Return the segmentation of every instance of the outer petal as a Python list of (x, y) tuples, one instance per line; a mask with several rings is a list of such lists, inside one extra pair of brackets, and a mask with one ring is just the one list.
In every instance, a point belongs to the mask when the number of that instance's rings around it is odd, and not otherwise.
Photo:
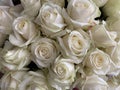
[(110, 32), (106, 29), (104, 25), (98, 25), (94, 26), (91, 30), (92, 37), (91, 37), (94, 41), (95, 45), (99, 47), (105, 47), (112, 46), (116, 45), (116, 43), (115, 39), (117, 35), (116, 32)]

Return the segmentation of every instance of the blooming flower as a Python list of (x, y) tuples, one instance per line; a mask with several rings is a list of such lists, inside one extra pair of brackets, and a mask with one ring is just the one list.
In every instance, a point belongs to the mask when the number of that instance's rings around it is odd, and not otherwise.
[(46, 67), (50, 66), (51, 62), (52, 64), (54, 60), (55, 60), (59, 53), (59, 47), (57, 43), (53, 40), (46, 38), (42, 38), (40, 39), (36, 42), (31, 45), (31, 50), (33, 57), (33, 61), (37, 64), (35, 65), (39, 65), (37, 66), (41, 68), (42, 67)]
[(33, 42), (35, 39), (39, 37), (39, 31), (36, 25), (30, 20), (28, 20), (30, 19), (26, 17), (28, 16), (21, 16), (17, 18), (16, 18), (13, 23), (13, 33), (11, 33), (9, 37), (9, 41), (14, 45), (20, 47), (26, 46)]
[(35, 21), (35, 22), (41, 26), (41, 29), (44, 35), (45, 34), (47, 36), (51, 36), (51, 35), (60, 31), (64, 29), (65, 25), (64, 20), (61, 14), (62, 8), (60, 6), (50, 3), (46, 3), (44, 4), (43, 4)]
[(58, 90), (61, 90), (70, 89), (70, 86), (74, 81), (76, 73), (75, 67), (73, 63), (72, 64), (70, 59), (66, 59), (61, 56), (58, 56), (53, 64), (53, 66), (52, 64), (50, 70), (49, 68), (49, 73), (48, 78), (50, 85)]
[(61, 50), (62, 53), (64, 57), (68, 57), (72, 58), (74, 63), (78, 64), (82, 62), (83, 58), (86, 54), (90, 46), (90, 41), (88, 36), (87, 33), (83, 32), (81, 31), (83, 30), (78, 31), (74, 31), (76, 30), (72, 31), (68, 34), (64, 35), (66, 36), (60, 37), (58, 39), (59, 43), (62, 49)]

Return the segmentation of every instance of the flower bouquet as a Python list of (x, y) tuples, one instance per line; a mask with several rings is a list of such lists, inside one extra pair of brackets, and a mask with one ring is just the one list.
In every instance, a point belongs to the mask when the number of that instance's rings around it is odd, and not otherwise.
[(0, 0), (0, 90), (120, 90), (120, 11), (120, 0), (58, 0)]

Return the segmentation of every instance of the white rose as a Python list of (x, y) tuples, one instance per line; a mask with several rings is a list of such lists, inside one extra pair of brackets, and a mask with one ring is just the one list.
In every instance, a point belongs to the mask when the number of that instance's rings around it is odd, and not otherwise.
[(57, 57), (55, 61), (49, 70), (48, 80), (51, 86), (55, 88), (57, 89), (55, 90), (63, 90), (70, 89), (71, 84), (75, 81), (74, 80), (76, 73), (75, 67), (73, 63), (72, 64), (70, 59), (66, 59), (60, 56), (58, 57)]
[(10, 33), (9, 40), (13, 45), (20, 47), (26, 46), (33, 42), (35, 39), (39, 37), (39, 31), (36, 26), (33, 22), (29, 20), (30, 19), (25, 16), (21, 16), (17, 18), (16, 18), (13, 23), (13, 32), (11, 35)]
[(50, 35), (54, 35), (53, 34), (58, 32), (64, 29), (65, 25), (64, 20), (61, 14), (61, 9), (62, 11), (61, 7), (60, 7), (57, 5), (50, 3), (44, 3), (39, 12), (39, 14), (36, 19), (35, 22), (40, 25), (42, 29), (41, 29), (43, 33), (44, 34), (48, 36)]
[(32, 18), (36, 17), (39, 12), (39, 10), (41, 6), (41, 0), (21, 0), (21, 3), (24, 9), (22, 13), (22, 14), (26, 14), (27, 15), (31, 18)]
[(33, 60), (38, 66), (38, 67), (42, 68), (40, 67), (48, 67), (52, 62), (53, 64), (54, 59), (58, 56), (59, 52), (58, 48), (58, 44), (53, 40), (46, 38), (42, 38), (32, 44), (31, 47), (31, 51), (33, 56)]
[(120, 68), (120, 40), (115, 46), (106, 48), (106, 51), (110, 56), (112, 60), (115, 65), (115, 67)]
[(95, 26), (90, 30), (92, 38), (91, 36), (91, 38), (97, 47), (105, 47), (103, 48), (116, 45), (116, 41), (115, 40), (117, 36), (117, 33), (113, 31), (109, 32), (111, 31), (108, 31), (104, 24), (100, 25), (97, 25)]
[(66, 35), (62, 37), (58, 37), (58, 40), (61, 47), (61, 51), (63, 55), (63, 56), (67, 57), (65, 56), (72, 58), (72, 62), (76, 63), (77, 64), (81, 63), (83, 59), (83, 58), (86, 54), (90, 46), (90, 41), (88, 35), (88, 34), (81, 30), (79, 31), (72, 31), (68, 34), (66, 34)]
[(9, 12), (9, 8), (11, 7), (5, 6), (0, 6), (0, 32), (4, 33), (5, 34), (10, 34), (12, 30), (12, 25), (14, 18)]
[(90, 75), (92, 76), (87, 76), (85, 81), (82, 87), (83, 88), (79, 90), (108, 90), (109, 87), (106, 81), (98, 76), (96, 75)]
[(108, 17), (106, 21), (106, 24), (108, 28), (110, 31), (114, 31), (117, 32), (117, 38), (119, 38), (120, 40), (120, 30), (119, 32), (120, 24), (120, 18), (118, 17)]
[(91, 1), (93, 0), (70, 0), (68, 3), (67, 9), (65, 9), (67, 10), (63, 9), (63, 15), (68, 24), (70, 25), (72, 24), (75, 28), (79, 27), (83, 27), (82, 28), (86, 26), (90, 26), (96, 24), (94, 23), (99, 23), (94, 20), (95, 18), (100, 16), (100, 12), (98, 7)]
[(23, 81), (19, 84), (19, 89), (16, 90), (54, 90), (48, 83), (47, 79), (44, 74), (40, 71), (35, 72), (31, 71), (29, 71), (28, 74), (27, 74), (23, 77)]
[(49, 2), (50, 2), (54, 4), (56, 4), (62, 7), (66, 6), (65, 5), (65, 0), (41, 0), (43, 5), (44, 3)]
[(12, 23), (14, 18), (9, 12), (9, 8), (11, 7), (5, 6), (0, 6), (0, 46), (2, 46), (5, 41), (6, 38), (7, 40), (8, 34), (10, 34), (12, 30)]
[(19, 70), (24, 69), (24, 67), (30, 63), (30, 53), (27, 49), (23, 48), (17, 48), (17, 47), (10, 50), (5, 50), (4, 52), (4, 48), (2, 52), (1, 50), (1, 56), (0, 57), (2, 58), (1, 63), (3, 67), (3, 69), (8, 69), (5, 71), (14, 70)]
[(111, 65), (111, 59), (109, 55), (101, 50), (100, 50), (96, 48), (95, 50), (91, 50), (87, 56), (86, 57), (84, 61), (85, 61), (84, 64), (89, 70), (94, 72), (95, 73), (99, 75), (105, 75), (110, 71), (112, 63)]
[(93, 0), (93, 1), (98, 7), (102, 7), (106, 4), (108, 0)]
[(1, 79), (0, 84), (0, 89), (3, 90), (18, 90), (18, 87), (20, 83), (21, 82), (23, 77), (26, 73), (26, 71), (13, 71), (5, 74), (4, 75)]
[(105, 15), (109, 17), (110, 16), (112, 16), (119, 17), (120, 13), (119, 14), (120, 8), (119, 4), (120, 6), (120, 1), (118, 0), (116, 1), (112, 0), (108, 0), (108, 2), (106, 3), (102, 9), (102, 11), (104, 14)]

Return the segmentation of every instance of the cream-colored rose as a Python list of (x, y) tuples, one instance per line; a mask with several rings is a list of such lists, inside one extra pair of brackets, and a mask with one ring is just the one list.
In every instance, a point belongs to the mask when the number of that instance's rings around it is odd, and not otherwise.
[(21, 70), (25, 68), (25, 66), (29, 64), (31, 60), (30, 59), (30, 53), (27, 49), (23, 48), (20, 48), (16, 47), (10, 50), (4, 50), (4, 48), (1, 52), (1, 55), (0, 56), (2, 60), (1, 61), (1, 62), (3, 69), (7, 70), (5, 71), (14, 70)]
[(97, 74), (100, 75), (105, 75), (110, 71), (112, 63), (111, 64), (111, 59), (109, 55), (101, 50), (100, 50), (96, 48), (95, 50), (91, 50), (86, 57), (85, 60), (84, 64), (86, 68), (87, 67), (91, 73), (92, 71)]
[(22, 13), (23, 14), (27, 15), (31, 18), (35, 18), (39, 12), (41, 5), (41, 0), (21, 0), (21, 3), (24, 9)]
[(76, 73), (75, 67), (73, 63), (72, 63), (70, 59), (63, 58), (62, 56), (58, 56), (53, 64), (52, 64), (50, 69), (49, 70), (48, 80), (51, 86), (55, 88), (57, 89), (55, 90), (65, 90), (70, 89), (70, 87), (74, 81)]
[(44, 34), (48, 36), (54, 35), (53, 34), (58, 32), (64, 29), (65, 25), (64, 20), (61, 14), (61, 9), (62, 11), (61, 7), (52, 3), (46, 3), (44, 4), (43, 4), (39, 12), (39, 14), (36, 19), (35, 22), (41, 26), (41, 29), (43, 33)]
[(117, 33), (113, 31), (109, 32), (111, 31), (108, 31), (104, 24), (100, 25), (97, 25), (95, 26), (90, 30), (91, 34), (91, 38), (97, 47), (104, 47), (105, 48), (111, 46), (115, 46), (116, 45), (116, 41), (115, 40), (117, 36)]
[(81, 89), (79, 90), (110, 90), (108, 89), (109, 87), (106, 81), (98, 76), (96, 75), (90, 75), (92, 76), (87, 76), (85, 81), (84, 84), (83, 84)]
[(120, 8), (119, 4), (120, 6), (120, 1), (118, 0), (116, 1), (112, 0), (108, 0), (108, 2), (106, 3), (102, 9), (102, 11), (104, 14), (105, 15), (109, 17), (110, 16), (112, 16), (119, 17), (120, 13), (119, 14)]
[(90, 47), (90, 41), (88, 35), (88, 34), (81, 30), (79, 31), (74, 31), (76, 30), (72, 31), (68, 34), (66, 34), (66, 35), (62, 37), (58, 37), (58, 40), (61, 47), (61, 51), (64, 57), (67, 57), (65, 56), (72, 58), (72, 62), (76, 63), (77, 64), (81, 63), (83, 59), (83, 58), (87, 53), (87, 52)]
[(18, 89), (16, 90), (54, 90), (48, 83), (47, 79), (44, 74), (40, 71), (35, 72), (31, 71), (29, 71), (28, 74), (27, 74), (24, 76), (22, 81), (19, 85)]
[(5, 6), (0, 6), (0, 32), (7, 34), (10, 34), (12, 30), (12, 25), (14, 18), (9, 12), (9, 8), (11, 7)]
[(7, 40), (8, 34), (10, 34), (12, 30), (12, 23), (14, 18), (9, 12), (9, 8), (11, 7), (5, 6), (0, 6), (0, 48), (2, 46), (5, 41), (6, 38)]
[(99, 8), (95, 5), (96, 4), (91, 1), (93, 0), (70, 0), (68, 3), (68, 5), (66, 11), (64, 8), (63, 11), (63, 15), (67, 23), (71, 26), (71, 25), (75, 27), (75, 28), (80, 27), (84, 28), (86, 26), (92, 26), (98, 23), (99, 22), (95, 21), (95, 18), (100, 16), (100, 13)]
[(3, 90), (18, 90), (18, 87), (21, 82), (23, 77), (27, 72), (25, 71), (12, 71), (7, 73), (1, 78), (0, 85), (0, 89)]
[(112, 60), (115, 65), (116, 68), (120, 68), (120, 40), (115, 46), (106, 48), (106, 51), (110, 56)]
[(64, 7), (65, 5), (65, 0), (41, 0), (42, 4), (43, 4), (47, 2), (48, 2), (59, 5), (59, 6)]
[(119, 32), (120, 24), (120, 18), (118, 17), (108, 17), (106, 21), (106, 25), (110, 31), (114, 31), (117, 32), (117, 38), (120, 39), (120, 30)]
[(58, 56), (59, 52), (59, 47), (57, 43), (53, 40), (46, 38), (42, 38), (38, 40), (31, 45), (31, 51), (33, 56), (33, 60), (36, 64), (37, 66), (38, 64), (38, 67), (41, 67), (39, 68), (44, 67), (48, 67), (52, 62), (53, 64), (54, 59)]
[(106, 4), (108, 0), (93, 0), (93, 1), (98, 7), (102, 7)]
[(28, 16), (21, 16), (17, 18), (16, 18), (13, 23), (13, 33), (11, 33), (9, 37), (9, 41), (14, 45), (20, 47), (26, 46), (33, 42), (36, 38), (38, 38), (40, 33), (36, 25), (30, 20), (28, 20), (30, 19), (26, 17)]

